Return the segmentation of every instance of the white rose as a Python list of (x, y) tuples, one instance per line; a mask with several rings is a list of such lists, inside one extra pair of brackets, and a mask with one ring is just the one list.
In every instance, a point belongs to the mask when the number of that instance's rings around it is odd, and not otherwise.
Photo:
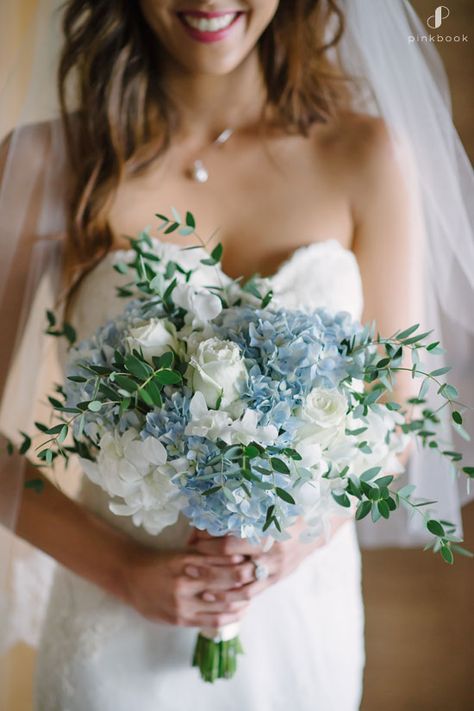
[(317, 454), (316, 444), (323, 448), (332, 444), (345, 429), (347, 404), (345, 396), (335, 389), (314, 388), (307, 397), (302, 407), (298, 408), (295, 413), (302, 423), (294, 433), (294, 446), (307, 462), (311, 457), (311, 450), (314, 449), (315, 458)]
[(188, 283), (186, 284), (178, 284), (173, 291), (172, 296), (174, 303), (186, 311), (191, 322), (195, 326), (206, 322), (212, 320), (218, 316), (222, 309), (222, 303), (220, 298), (204, 287), (199, 287)]
[(191, 373), (191, 381), (194, 391), (202, 392), (206, 401), (207, 407), (216, 408), (218, 400), (222, 394), (220, 407), (224, 409), (232, 403), (240, 398), (240, 394), (247, 377), (247, 371), (238, 346), (230, 341), (211, 338), (200, 343), (195, 353), (190, 359)]
[(126, 342), (130, 352), (134, 349), (141, 351), (145, 360), (151, 364), (153, 356), (158, 357), (171, 349), (178, 350), (179, 344), (174, 325), (166, 319), (158, 319), (152, 318), (146, 325), (130, 329)]
[(347, 409), (347, 400), (345, 396), (336, 389), (313, 388), (307, 397), (303, 406), (297, 414), (300, 418), (323, 428), (337, 428), (344, 421)]

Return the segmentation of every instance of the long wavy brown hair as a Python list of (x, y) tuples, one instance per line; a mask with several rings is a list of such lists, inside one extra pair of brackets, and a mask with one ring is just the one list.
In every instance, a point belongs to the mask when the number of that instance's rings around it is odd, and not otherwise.
[[(73, 169), (74, 180), (68, 205), (69, 251), (70, 278), (73, 282), (92, 267), (111, 249), (113, 237), (107, 216), (115, 191), (125, 176), (143, 171), (167, 149), (177, 118), (160, 84), (158, 41), (143, 16), (138, 3), (127, 0), (68, 0), (64, 5), (63, 25), (64, 41), (58, 76), (58, 86), (69, 161)], [(267, 95), (264, 113), (271, 106), (273, 116), (285, 131), (306, 134), (313, 123), (332, 119), (348, 101), (347, 83), (328, 56), (329, 50), (337, 45), (343, 32), (343, 14), (334, 0), (280, 0), (276, 13), (259, 40), (258, 49)], [(69, 103), (71, 78), (74, 82), (75, 107)]]

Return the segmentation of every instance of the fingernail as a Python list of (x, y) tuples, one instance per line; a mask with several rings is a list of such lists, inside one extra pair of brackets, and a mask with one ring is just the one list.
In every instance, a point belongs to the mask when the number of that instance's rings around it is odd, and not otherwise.
[(184, 569), (185, 574), (186, 574), (191, 577), (196, 578), (200, 577), (200, 573), (199, 569), (193, 566), (186, 566)]
[(216, 596), (211, 593), (207, 592), (204, 592), (202, 595), (202, 599), (209, 602), (213, 602), (216, 601)]
[(244, 562), (245, 558), (245, 556), (241, 555), (233, 555), (231, 558), (233, 563), (240, 563)]

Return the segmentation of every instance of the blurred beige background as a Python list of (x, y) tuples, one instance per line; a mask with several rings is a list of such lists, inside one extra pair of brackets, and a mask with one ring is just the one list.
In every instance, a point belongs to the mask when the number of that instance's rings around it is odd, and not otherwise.
[[(472, 667), (474, 656), (474, 608), (472, 591), (474, 586), (474, 561), (458, 558), (454, 567), (446, 566), (430, 554), (417, 551), (394, 550), (390, 551), (365, 551), (363, 557), (367, 655), (364, 700), (360, 711), (469, 711), (474, 708), (474, 685)], [(469, 35), (468, 43), (436, 43), (437, 48), (444, 62), (450, 82), (455, 123), (470, 157), (474, 158), (474, 103), (473, 99), (474, 5), (473, 0), (446, 0), (451, 13), (438, 31), (442, 35)], [(464, 523), (466, 545), (474, 550), (474, 505), (465, 508)], [(433, 13), (438, 3), (430, 0), (412, 0), (413, 5), (423, 22)]]
[[(469, 711), (474, 708), (474, 689), (472, 669), (474, 629), (472, 594), (474, 579), (474, 562), (459, 557), (455, 567), (449, 567), (430, 554), (407, 550), (385, 551), (365, 551), (363, 557), (366, 616), (367, 661), (364, 698), (361, 711)], [(450, 16), (439, 32), (443, 34), (469, 34), (469, 42), (461, 44), (438, 43), (437, 47), (444, 61), (451, 84), (455, 122), (470, 156), (474, 156), (472, 75), (474, 42), (474, 3), (470, 0), (455, 0), (448, 2)], [(0, 90), (4, 85), (18, 56), (18, 47), (23, 47), (23, 61), (28, 64), (29, 43), (25, 41), (38, 0), (1, 0), (0, 5)], [(17, 676), (13, 698), (8, 702), (7, 711), (31, 711), (31, 680), (35, 654), (24, 645), (15, 650), (12, 660)], [(9, 104), (1, 107), (0, 136), (15, 121), (24, 88), (20, 81), (9, 96)], [(465, 537), (469, 548), (474, 549), (474, 504), (465, 510)], [(426, 0), (414, 0), (413, 5), (423, 20), (433, 13), (437, 3)]]

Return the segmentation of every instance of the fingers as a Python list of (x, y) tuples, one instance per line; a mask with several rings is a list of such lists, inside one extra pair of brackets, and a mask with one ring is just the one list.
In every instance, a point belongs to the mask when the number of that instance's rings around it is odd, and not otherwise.
[[(253, 598), (264, 590), (269, 586), (271, 578), (269, 578), (264, 581), (256, 581), (243, 586), (241, 588), (218, 592), (210, 593), (217, 599), (215, 600), (224, 603), (250, 602)], [(207, 596), (207, 590), (200, 596), (205, 600)]]
[(185, 565), (183, 571), (184, 575), (196, 581), (197, 585), (197, 589), (224, 590), (240, 585), (245, 585), (255, 579), (255, 565), (251, 562), (247, 561), (238, 565), (223, 565), (217, 566), (203, 565), (203, 563), (193, 565), (189, 564)]
[(204, 556), (199, 553), (192, 552), (183, 557), (181, 562), (185, 565), (190, 565), (195, 567), (216, 566), (228, 566), (234, 564), (239, 564), (245, 561), (245, 556), (241, 555), (232, 555), (212, 554)]
[(264, 551), (262, 544), (255, 545), (244, 539), (240, 539), (233, 536), (213, 537), (204, 537), (198, 536), (193, 544), (193, 550), (206, 555), (218, 556), (221, 555), (233, 555), (238, 554), (248, 556), (255, 556), (260, 554)]
[(244, 600), (229, 601), (217, 600), (214, 602), (205, 602), (200, 600), (199, 604), (196, 608), (198, 614), (219, 614), (217, 613), (226, 614), (234, 614), (248, 607), (248, 601)]

